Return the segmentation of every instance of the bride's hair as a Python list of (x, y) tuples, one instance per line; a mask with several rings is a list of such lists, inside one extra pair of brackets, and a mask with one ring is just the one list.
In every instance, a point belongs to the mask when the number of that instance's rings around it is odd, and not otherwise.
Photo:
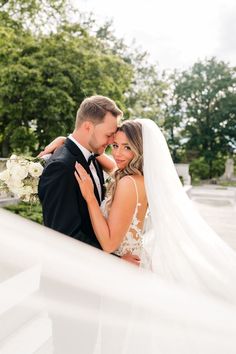
[(112, 202), (114, 198), (115, 191), (118, 183), (121, 178), (128, 175), (143, 175), (143, 149), (142, 130), (142, 126), (140, 122), (134, 120), (130, 120), (122, 123), (122, 125), (116, 130), (123, 132), (126, 136), (129, 142), (129, 147), (130, 145), (131, 150), (134, 154), (133, 158), (124, 169), (117, 169), (113, 174), (110, 182), (107, 188), (107, 204), (108, 210), (110, 209)]

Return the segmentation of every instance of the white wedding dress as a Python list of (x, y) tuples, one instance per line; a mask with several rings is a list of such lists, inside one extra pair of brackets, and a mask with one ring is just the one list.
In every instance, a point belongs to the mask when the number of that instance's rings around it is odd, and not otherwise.
[[(136, 205), (133, 217), (129, 228), (122, 242), (119, 247), (114, 253), (119, 256), (122, 256), (128, 253), (141, 257), (141, 263), (140, 265), (142, 268), (149, 269), (151, 268), (151, 259), (148, 253), (145, 249), (144, 244), (145, 246), (145, 239), (147, 236), (147, 234), (144, 234), (144, 228), (140, 226), (144, 223), (138, 218), (138, 212), (141, 205), (139, 201), (139, 197), (138, 190), (135, 179), (131, 176), (127, 176), (133, 181), (135, 187), (136, 195)], [(108, 217), (107, 202), (107, 198), (105, 198), (101, 204), (100, 208), (103, 214), (106, 218)], [(146, 218), (148, 215), (148, 210), (147, 212)]]

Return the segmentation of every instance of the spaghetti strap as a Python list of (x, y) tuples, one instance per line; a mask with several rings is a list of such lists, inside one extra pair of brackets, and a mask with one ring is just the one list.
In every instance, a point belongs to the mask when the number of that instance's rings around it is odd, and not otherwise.
[(125, 235), (123, 240), (119, 247), (115, 252), (118, 256), (122, 256), (128, 252), (135, 255), (139, 256), (141, 259), (141, 257), (143, 253), (143, 236), (142, 227), (139, 226), (141, 222), (138, 217), (138, 210), (140, 205), (141, 207), (141, 203), (139, 203), (139, 197), (137, 184), (135, 178), (129, 175), (125, 177), (129, 177), (133, 182), (135, 187), (137, 201), (135, 209), (133, 215), (133, 217), (128, 230)]
[(139, 198), (138, 191), (135, 179), (130, 175), (126, 176), (129, 177), (133, 182), (135, 187), (136, 193), (137, 207), (139, 204)]

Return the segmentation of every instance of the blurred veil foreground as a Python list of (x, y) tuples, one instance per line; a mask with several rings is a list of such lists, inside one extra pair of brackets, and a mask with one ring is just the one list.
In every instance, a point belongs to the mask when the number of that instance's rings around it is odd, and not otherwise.
[(73, 239), (0, 209), (0, 354), (28, 354), (32, 353), (55, 354), (133, 354), (201, 354), (236, 354), (236, 307), (210, 296), (163, 280), (155, 274), (128, 264), (120, 259)]

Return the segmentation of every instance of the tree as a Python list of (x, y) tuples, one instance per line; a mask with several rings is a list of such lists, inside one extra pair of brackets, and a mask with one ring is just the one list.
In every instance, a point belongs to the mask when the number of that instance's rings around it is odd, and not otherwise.
[(26, 28), (30, 28), (36, 30), (45, 29), (45, 25), (48, 30), (54, 28), (56, 24), (61, 23), (66, 17), (66, 13), (68, 12), (70, 1), (66, 0), (0, 0), (0, 9), (1, 13), (6, 13), (13, 19), (20, 23)]
[(130, 109), (130, 115), (136, 117), (148, 118), (153, 120), (162, 125), (163, 123), (163, 111), (165, 98), (166, 94), (166, 90), (168, 86), (166, 82), (160, 77), (157, 67), (148, 63), (147, 58), (145, 53), (141, 53), (133, 58), (133, 64), (135, 69), (135, 73), (133, 81), (128, 93), (127, 94), (127, 104)]
[[(53, 137), (59, 134), (63, 134), (67, 133), (73, 129), (76, 111), (82, 100), (86, 97), (95, 94), (101, 94), (113, 98), (122, 109), (124, 105), (124, 93), (131, 80), (132, 74), (132, 68), (118, 56), (102, 50), (96, 38), (90, 35), (79, 24), (63, 26), (56, 34), (42, 38), (40, 43), (41, 51), (37, 55), (38, 64), (40, 67), (43, 86), (43, 91), (39, 96), (39, 110), (41, 106), (41, 117), (38, 121), (37, 126), (37, 135), (39, 136), (40, 146), (44, 145)], [(52, 136), (52, 126), (54, 128)]]
[[(85, 29), (78, 24), (68, 24), (58, 28), (57, 33), (37, 36), (19, 26), (18, 30), (10, 27), (10, 31), (4, 27), (0, 27), (1, 60), (0, 65), (0, 123), (2, 134), (0, 138), (0, 146), (3, 156), (7, 156), (19, 140), (19, 134), (11, 134), (17, 127), (23, 127), (25, 142), (31, 141), (30, 149), (34, 154), (57, 135), (66, 134), (73, 129), (76, 111), (82, 100), (87, 96), (99, 93), (113, 98), (123, 108), (125, 100), (124, 93), (130, 84), (132, 76), (132, 67), (117, 55), (111, 53), (109, 49), (105, 51), (95, 36), (91, 36)], [(24, 144), (20, 145), (25, 152)], [(36, 145), (34, 137), (37, 136)]]
[(189, 71), (185, 71), (179, 76), (179, 80), (175, 87), (175, 91), (180, 103), (180, 107), (179, 111), (182, 115), (185, 123), (185, 136), (187, 139), (185, 146), (189, 159), (203, 157), (209, 166), (209, 177), (213, 177), (213, 161), (227, 154), (231, 154), (236, 146), (236, 129), (235, 118), (236, 110), (236, 81), (235, 68), (231, 68), (228, 64), (213, 58), (202, 62), (197, 62)]
[(0, 147), (3, 156), (8, 156), (11, 143), (14, 145), (14, 137), (17, 137), (16, 130), (19, 125), (25, 127), (24, 134), (26, 141), (30, 141), (31, 130), (28, 122), (31, 103), (29, 85), (31, 88), (38, 74), (33, 68), (27, 67), (20, 63), (19, 58), (21, 57), (27, 42), (27, 46), (33, 48), (35, 44), (33, 38), (29, 32), (23, 30), (22, 25), (16, 21), (11, 19), (6, 13), (0, 12), (1, 25), (0, 28), (0, 128), (1, 132), (0, 141)]
[(185, 151), (184, 151), (182, 143), (183, 119), (181, 112), (179, 98), (177, 95), (175, 90), (178, 82), (179, 74), (176, 70), (170, 74), (164, 72), (163, 75), (165, 81), (167, 85), (164, 101), (163, 99), (163, 116), (164, 114), (163, 126), (164, 132), (167, 142), (169, 148), (173, 159), (176, 164), (184, 159)]
[[(53, 138), (58, 135), (65, 134), (72, 130), (77, 109), (82, 100), (87, 96), (95, 94), (100, 94), (111, 97), (125, 113), (125, 117), (134, 116), (148, 117), (159, 122), (163, 121), (162, 102), (165, 95), (166, 84), (163, 79), (159, 77), (158, 71), (154, 65), (150, 65), (147, 60), (147, 54), (126, 45), (123, 40), (116, 38), (109, 21), (98, 28), (92, 17), (80, 16), (80, 23), (72, 23), (68, 21), (68, 15), (67, 0), (7, 0), (0, 0), (0, 126), (1, 130), (0, 141), (0, 150), (2, 155), (6, 156), (20, 144), (18, 148), (35, 154)], [(46, 21), (52, 13), (56, 20), (53, 27), (43, 26), (40, 17), (47, 12)]]

